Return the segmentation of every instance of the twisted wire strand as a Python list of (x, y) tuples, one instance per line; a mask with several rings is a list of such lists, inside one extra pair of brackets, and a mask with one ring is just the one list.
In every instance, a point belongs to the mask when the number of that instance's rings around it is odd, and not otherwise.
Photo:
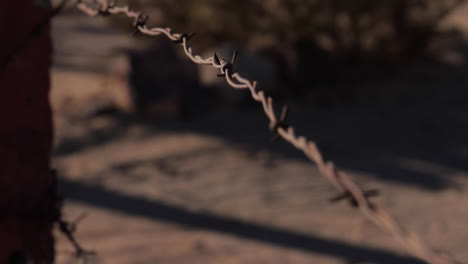
[(333, 162), (325, 160), (315, 142), (310, 140), (303, 136), (296, 135), (294, 128), (286, 124), (282, 118), (279, 119), (274, 109), (273, 99), (261, 91), (256, 90), (257, 82), (246, 79), (233, 70), (237, 52), (233, 56), (232, 62), (226, 59), (219, 59), (216, 53), (211, 57), (203, 58), (195, 53), (188, 43), (193, 34), (187, 34), (175, 33), (169, 28), (156, 27), (150, 28), (146, 25), (147, 17), (138, 12), (130, 10), (129, 6), (116, 6), (114, 2), (109, 2), (105, 0), (74, 0), (76, 8), (90, 16), (122, 14), (133, 19), (134, 31), (151, 36), (163, 35), (172, 41), (181, 44), (187, 57), (197, 64), (204, 65), (210, 65), (218, 70), (232, 88), (237, 89), (248, 89), (253, 99), (261, 104), (264, 112), (270, 122), (270, 129), (285, 140), (301, 151), (313, 162), (317, 165), (318, 169), (337, 189), (343, 193), (343, 197), (349, 199), (352, 205), (360, 209), (363, 215), (382, 229), (388, 232), (414, 256), (432, 264), (451, 264), (460, 263), (447, 254), (435, 251), (430, 248), (415, 234), (406, 230), (401, 224), (384, 209), (371, 201), (364, 191), (346, 174), (336, 168)]

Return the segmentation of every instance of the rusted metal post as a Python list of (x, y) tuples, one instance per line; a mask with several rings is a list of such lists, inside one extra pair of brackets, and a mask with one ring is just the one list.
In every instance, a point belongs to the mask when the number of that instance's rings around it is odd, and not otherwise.
[(0, 263), (53, 263), (54, 255), (52, 229), (55, 212), (55, 177), (50, 171), (50, 162), (52, 131), (52, 121), (49, 100), (51, 53), (52, 54), (49, 21), (44, 19), (52, 12), (47, 1), (41, 0), (0, 0), (0, 150)]

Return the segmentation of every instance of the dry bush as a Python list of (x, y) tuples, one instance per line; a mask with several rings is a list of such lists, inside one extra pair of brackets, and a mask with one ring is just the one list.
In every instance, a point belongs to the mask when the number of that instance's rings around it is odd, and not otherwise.
[(204, 38), (198, 38), (194, 44), (195, 48), (202, 52), (223, 43), (232, 43), (237, 46), (250, 48), (260, 51), (274, 60), (281, 72), (278, 75), (282, 84), (288, 83), (286, 94), (322, 104), (355, 102), (367, 92), (358, 89), (363, 82), (383, 79), (402, 64), (424, 57), (431, 42), (441, 33), (438, 29), (441, 22), (465, 0), (318, 0), (250, 0), (240, 1), (218, 0), (185, 0), (181, 1), (163, 0), (128, 0), (133, 7), (143, 10), (150, 15), (152, 25), (170, 26), (180, 32), (189, 32), (195, 30)]
[(218, 0), (186, 0), (182, 1), (160, 0), (154, 1), (136, 0), (130, 2), (136, 6), (153, 7), (159, 14), (159, 23), (170, 25), (180, 31), (201, 30), (204, 36), (210, 37), (207, 41), (219, 42), (223, 41), (247, 43), (256, 47), (282, 47), (293, 44), (302, 39), (311, 39), (320, 47), (332, 54), (340, 56), (359, 55), (387, 56), (397, 58), (420, 55), (432, 38), (436, 35), (439, 23), (459, 5), (466, 0), (353, 0), (250, 0), (240, 1)]

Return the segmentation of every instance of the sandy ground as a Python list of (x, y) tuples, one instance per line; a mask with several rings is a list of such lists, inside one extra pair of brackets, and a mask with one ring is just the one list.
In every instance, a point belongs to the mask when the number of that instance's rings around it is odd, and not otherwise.
[[(344, 263), (421, 263), (405, 255), (405, 250), (390, 236), (380, 230), (344, 202), (331, 205), (328, 201), (336, 192), (301, 154), (282, 142), (271, 142), (266, 120), (258, 107), (217, 110), (187, 121), (159, 120), (121, 115), (88, 116), (93, 109), (107, 100), (106, 71), (115, 49), (134, 45), (128, 34), (112, 30), (99, 18), (88, 18), (80, 14), (67, 12), (54, 20), (55, 65), (52, 71), (53, 86), (51, 95), (55, 116), (55, 152), (53, 162), (60, 175), (60, 189), (66, 199), (64, 210), (66, 219), (73, 220), (85, 212), (88, 217), (80, 223), (76, 236), (83, 247), (98, 253), (91, 263), (129, 264), (144, 263), (311, 263), (339, 264)], [(457, 69), (449, 71), (458, 78), (435, 78), (428, 80), (420, 95), (408, 94), (408, 101), (398, 106), (323, 108), (296, 106), (291, 114), (291, 121), (300, 133), (317, 140), (325, 154), (365, 187), (381, 189), (384, 194), (375, 200), (393, 213), (407, 228), (417, 233), (434, 248), (449, 251), (464, 263), (468, 263), (467, 186), (468, 180), (468, 111), (466, 107), (468, 70)], [(57, 233), (57, 263), (79, 263), (72, 255), (72, 248), (65, 238)], [(385, 83), (403, 93), (430, 74), (416, 70), (417, 75), (406, 75), (397, 83)]]

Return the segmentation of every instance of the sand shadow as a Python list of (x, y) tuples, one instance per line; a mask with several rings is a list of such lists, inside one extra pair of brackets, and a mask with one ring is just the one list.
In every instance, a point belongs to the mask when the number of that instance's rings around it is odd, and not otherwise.
[(156, 221), (168, 222), (191, 228), (218, 232), (220, 233), (271, 245), (341, 258), (348, 263), (356, 263), (367, 262), (387, 264), (396, 263), (407, 263), (418, 264), (422, 262), (413, 258), (399, 255), (382, 249), (363, 247), (343, 242), (315, 237), (311, 235), (285, 229), (277, 228), (218, 215), (207, 212), (196, 212), (160, 201), (143, 198), (121, 193), (98, 186), (90, 185), (68, 179), (60, 178), (59, 183), (59, 188), (66, 200), (82, 203), (97, 207), (115, 211), (133, 216), (142, 217)]

